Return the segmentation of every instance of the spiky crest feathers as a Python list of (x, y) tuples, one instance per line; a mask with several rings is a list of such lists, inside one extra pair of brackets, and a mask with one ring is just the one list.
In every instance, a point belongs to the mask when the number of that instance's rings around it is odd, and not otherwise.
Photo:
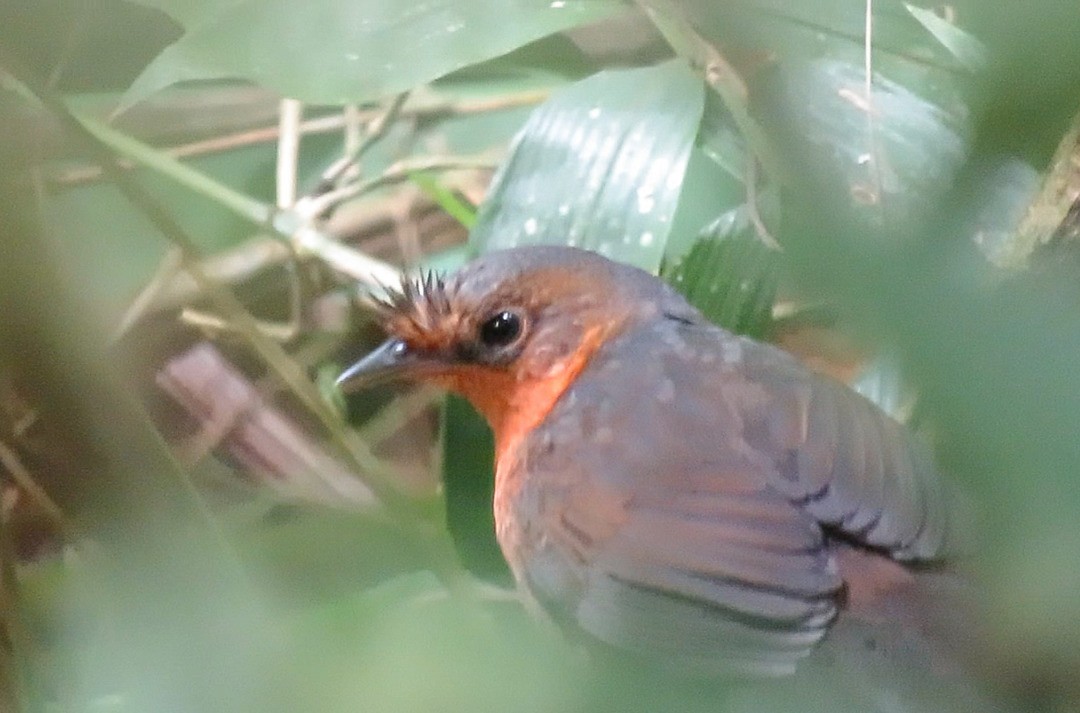
[(403, 340), (412, 347), (423, 349), (432, 349), (444, 347), (452, 343), (464, 315), (454, 309), (453, 298), (453, 289), (442, 274), (429, 270), (403, 279), (399, 288), (384, 288), (382, 296), (373, 298), (382, 325), (387, 332)]

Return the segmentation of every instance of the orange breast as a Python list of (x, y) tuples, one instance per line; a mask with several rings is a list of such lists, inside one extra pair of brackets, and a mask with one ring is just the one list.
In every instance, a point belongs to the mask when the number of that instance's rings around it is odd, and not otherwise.
[(513, 544), (507, 541), (507, 531), (510, 525), (512, 502), (528, 474), (526, 468), (517, 467), (520, 447), (528, 436), (547, 416), (557, 401), (586, 365), (603, 340), (604, 331), (597, 329), (587, 334), (576, 352), (563, 361), (547, 369), (545, 377), (530, 377), (525, 364), (516, 369), (497, 369), (472, 365), (459, 367), (447, 379), (447, 386), (467, 398), (488, 421), (495, 435), (495, 469), (496, 473), (494, 507), (497, 531), (500, 542), (508, 559), (512, 559)]
[(452, 378), (451, 388), (466, 397), (488, 421), (494, 432), (497, 464), (514, 452), (526, 436), (545, 419), (558, 399), (584, 366), (589, 355), (579, 352), (553, 374), (544, 378), (521, 378), (513, 371), (476, 367), (465, 367), (456, 371)]

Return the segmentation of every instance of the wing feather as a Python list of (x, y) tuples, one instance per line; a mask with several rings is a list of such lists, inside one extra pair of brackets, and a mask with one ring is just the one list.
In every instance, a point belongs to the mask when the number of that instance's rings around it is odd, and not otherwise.
[(825, 625), (782, 628), (756, 625), (730, 615), (723, 615), (694, 597), (673, 594), (668, 590), (656, 590), (640, 582), (604, 575), (592, 576), (577, 612), (577, 619), (582, 628), (608, 644), (677, 665), (680, 669), (731, 670), (770, 675), (791, 674), (799, 660), (805, 657), (824, 634)]
[(863, 532), (880, 518), (884, 496), (884, 484), (885, 478), (884, 441), (887, 437), (883, 432), (884, 423), (875, 411), (870, 403), (861, 399), (853, 399), (857, 412), (853, 415), (860, 423), (861, 446), (863, 455), (861, 472), (856, 472), (853, 480), (856, 485), (853, 497), (857, 506), (855, 511), (845, 518), (841, 524), (843, 530), (853, 533)]
[[(900, 426), (858, 394), (810, 372), (776, 350), (700, 325), (665, 323), (646, 332), (616, 339), (575, 381), (532, 440), (538, 446), (526, 456), (531, 477), (517, 500), (517, 516), (532, 526), (522, 537), (532, 548), (531, 557), (520, 560), (518, 574), (542, 604), (596, 639), (618, 647), (707, 666), (771, 673), (786, 673), (819, 641), (835, 615), (842, 583), (824, 527), (836, 527), (854, 540), (885, 549), (899, 557), (935, 557), (945, 539), (944, 510), (933, 466)], [(612, 439), (611, 433), (634, 433), (633, 439)], [(584, 443), (590, 446), (560, 449), (560, 443)], [(661, 385), (653, 395), (642, 388)]]
[[(948, 502), (940, 477), (925, 446), (913, 438), (905, 428), (863, 396), (830, 378), (813, 374), (770, 346), (746, 342), (749, 378), (764, 385), (771, 397), (766, 409), (787, 410), (799, 407), (809, 389), (809, 401), (805, 404), (806, 438), (794, 448), (794, 457), (787, 455), (791, 446), (777, 439), (756, 444), (760, 451), (777, 454), (777, 476), (771, 481), (777, 488), (797, 501), (801, 495), (804, 507), (819, 523), (837, 528), (855, 540), (887, 550), (898, 558), (931, 559), (941, 556), (948, 549)], [(757, 419), (769, 419), (768, 414), (757, 414)], [(748, 432), (751, 438), (761, 430)]]

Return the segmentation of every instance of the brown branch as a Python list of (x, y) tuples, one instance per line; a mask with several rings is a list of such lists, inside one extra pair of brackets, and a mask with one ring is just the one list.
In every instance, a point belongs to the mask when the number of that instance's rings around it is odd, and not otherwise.
[(54, 530), (63, 535), (65, 539), (70, 539), (72, 532), (67, 520), (60, 508), (37, 482), (22, 462), (17, 453), (4, 442), (0, 440), (0, 463), (9, 474), (15, 483), (44, 515)]
[[(408, 92), (404, 92), (397, 95), (384, 112), (371, 119), (367, 132), (354, 146), (346, 146), (345, 155), (333, 163), (322, 175), (319, 186), (312, 192), (316, 195), (327, 192), (343, 178), (353, 172), (358, 173), (359, 161), (367, 150), (384, 137), (390, 127), (400, 114), (408, 96)], [(350, 129), (347, 123), (345, 129)]]
[(269, 488), (288, 499), (315, 502), (333, 506), (366, 509), (379, 505), (375, 495), (360, 479), (322, 444), (283, 412), (266, 401), (251, 382), (227, 362), (211, 344), (201, 343), (167, 363), (156, 377), (157, 384), (188, 412), (200, 429), (183, 450), (182, 457), (188, 463), (196, 462), (213, 450), (221, 451), (239, 463), (244, 473), (256, 482)]
[[(499, 97), (458, 101), (424, 95), (424, 98), (411, 102), (401, 113), (401, 117), (422, 118), (438, 115), (456, 116), (491, 112), (538, 104), (548, 97), (548, 91), (537, 90)], [(175, 158), (191, 158), (225, 152), (249, 146), (277, 141), (280, 127), (274, 125), (246, 130), (177, 145), (163, 150)], [(87, 165), (67, 168), (48, 175), (48, 183), (53, 186), (69, 186), (102, 180), (103, 174), (99, 166)], [(319, 135), (343, 130), (347, 120), (342, 112), (303, 121), (299, 128), (301, 136)], [(382, 110), (363, 110), (357, 112), (355, 120), (362, 122), (374, 120)], [(121, 160), (116, 162), (119, 167), (128, 170), (135, 166), (131, 161)]]

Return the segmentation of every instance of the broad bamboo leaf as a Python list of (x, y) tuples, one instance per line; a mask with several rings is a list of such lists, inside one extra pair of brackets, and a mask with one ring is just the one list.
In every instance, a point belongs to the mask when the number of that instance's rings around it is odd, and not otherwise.
[(864, 0), (820, 0), (810, 3), (793, 3), (786, 0), (731, 0), (722, 4), (705, 0), (685, 0), (688, 13), (704, 35), (729, 47), (750, 49), (756, 53), (769, 52), (780, 58), (828, 56), (834, 58), (862, 59), (867, 39), (867, 7), (871, 7), (870, 40), (875, 61), (883, 62), (892, 69), (906, 65), (910, 72), (945, 71), (963, 73), (963, 67), (948, 49), (911, 15), (901, 0), (875, 0), (871, 5)]
[(158, 9), (168, 15), (183, 27), (190, 29), (206, 21), (242, 0), (128, 0), (137, 4)]
[[(625, 6), (617, 0), (570, 0), (540, 4), (523, 0), (497, 3), (490, 0), (312, 0), (301, 4), (285, 0), (240, 0), (217, 12), (177, 0), (175, 15), (197, 19), (182, 38), (162, 52), (139, 76), (125, 94), (123, 105), (128, 106), (178, 81), (229, 78), (245, 79), (306, 102), (334, 105), (359, 102), (412, 88), (464, 67), (503, 54), (543, 36), (606, 17)], [(156, 0), (154, 5), (168, 12), (172, 3)]]
[(941, 106), (909, 87), (874, 73), (869, 84), (863, 66), (844, 61), (821, 59), (786, 63), (775, 69), (770, 81), (759, 83), (757, 110), (769, 118), (771, 133), (794, 169), (804, 179), (813, 178), (831, 205), (843, 206), (867, 226), (888, 226), (899, 233), (919, 219), (919, 208), (948, 188), (968, 153), (970, 129), (963, 103)]
[(727, 136), (731, 139), (730, 144), (707, 147), (699, 143), (692, 149), (685, 174), (677, 208), (665, 249), (664, 262), (675, 262), (688, 252), (716, 220), (717, 216), (737, 208), (746, 202), (747, 192), (743, 184), (746, 174), (746, 157), (742, 144), (730, 128)]
[(722, 215), (700, 238), (691, 250), (679, 261), (662, 270), (661, 276), (680, 292), (711, 321), (733, 332), (758, 337), (766, 333), (771, 321), (771, 312), (779, 279), (781, 253), (763, 242), (745, 216), (743, 208)]
[(972, 71), (979, 71), (985, 68), (987, 61), (987, 51), (980, 41), (957, 26), (940, 17), (932, 11), (905, 2), (904, 8), (921, 24), (968, 69)]
[(705, 87), (684, 63), (677, 60), (649, 68), (603, 72), (562, 90), (534, 112), (513, 143), (510, 156), (496, 176), (471, 238), (481, 251), (538, 243), (576, 245), (655, 271), (660, 264), (682, 188), (684, 175), (702, 114)]
[[(944, 43), (940, 30), (934, 33), (899, 0), (880, 0), (871, 5), (862, 0), (824, 0), (813, 4), (788, 3), (777, 0), (733, 0), (729, 4), (690, 0), (686, 4), (698, 31), (755, 70), (745, 73), (755, 115), (762, 119), (778, 154), (787, 158), (786, 179), (815, 175), (822, 186), (872, 225), (901, 221), (917, 215), (917, 206), (946, 187), (967, 153), (969, 104), (972, 75), (966, 71), (969, 55), (954, 55), (956, 42)], [(725, 126), (708, 116), (702, 127), (706, 145), (715, 144), (716, 127)], [(951, 40), (964, 33), (949, 25)]]

